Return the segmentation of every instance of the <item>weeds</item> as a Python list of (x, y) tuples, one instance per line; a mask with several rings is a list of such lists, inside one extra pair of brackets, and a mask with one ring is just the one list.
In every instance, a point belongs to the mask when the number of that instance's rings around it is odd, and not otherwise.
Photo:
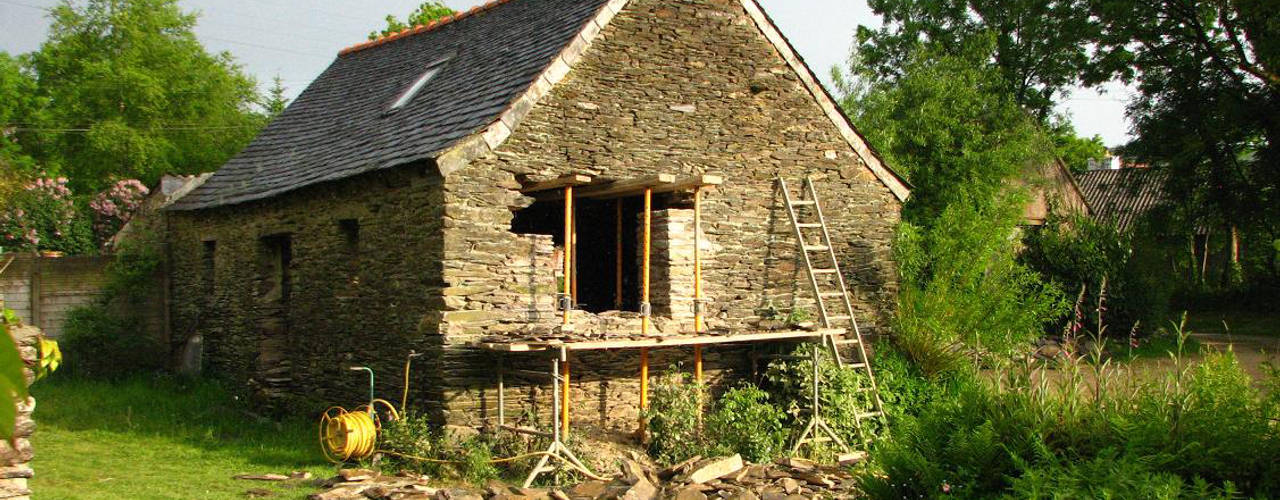
[[(893, 440), (882, 441), (872, 454), (874, 472), (862, 476), (862, 485), (871, 498), (933, 498), (945, 493), (953, 498), (990, 498), (1006, 494), (1019, 498), (1227, 498), (1239, 495), (1266, 497), (1280, 493), (1280, 466), (1273, 459), (1280, 450), (1280, 432), (1272, 422), (1279, 416), (1274, 398), (1258, 392), (1229, 352), (1212, 354), (1194, 366), (1185, 359), (1191, 343), (1183, 322), (1171, 326), (1174, 343), (1170, 356), (1173, 368), (1162, 380), (1144, 381), (1133, 377), (1127, 366), (1107, 363), (1104, 358), (1105, 341), (1097, 337), (1086, 353), (1063, 360), (1055, 382), (1039, 362), (1003, 367), (989, 380), (976, 377), (955, 377), (913, 415), (902, 415), (895, 424)], [(1274, 376), (1266, 383), (1280, 385)]]

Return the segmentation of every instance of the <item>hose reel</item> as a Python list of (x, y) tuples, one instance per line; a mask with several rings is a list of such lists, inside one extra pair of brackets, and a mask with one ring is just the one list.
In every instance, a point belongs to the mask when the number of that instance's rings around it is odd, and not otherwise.
[[(399, 419), (400, 414), (395, 405), (384, 399), (374, 398), (374, 371), (366, 366), (349, 367), (350, 371), (366, 371), (369, 377), (369, 402), (350, 411), (340, 406), (333, 406), (325, 410), (319, 418), (319, 437), (322, 451), (328, 460), (334, 463), (340, 463), (365, 458), (376, 452), (378, 438), (384, 421), (389, 422)], [(400, 406), (403, 410), (407, 404), (409, 377), (412, 359), (421, 355), (410, 350), (406, 360), (404, 374), (404, 390)]]

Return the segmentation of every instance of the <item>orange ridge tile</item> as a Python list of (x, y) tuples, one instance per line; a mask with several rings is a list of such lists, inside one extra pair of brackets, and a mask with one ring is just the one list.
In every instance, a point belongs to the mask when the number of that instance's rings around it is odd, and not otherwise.
[(507, 3), (512, 0), (492, 0), (486, 3), (472, 7), (471, 9), (435, 20), (425, 25), (418, 25), (387, 35), (381, 36), (375, 39), (362, 42), (341, 49), (338, 55), (343, 56), (355, 52), (380, 45), (386, 42), (433, 30), (448, 24), (474, 15), (493, 8), (499, 5)]

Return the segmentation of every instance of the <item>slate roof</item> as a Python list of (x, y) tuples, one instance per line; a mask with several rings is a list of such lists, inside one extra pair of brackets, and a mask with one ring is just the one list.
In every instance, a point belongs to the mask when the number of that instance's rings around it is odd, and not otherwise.
[(1146, 213), (1168, 201), (1164, 188), (1165, 175), (1163, 171), (1146, 168), (1124, 168), (1116, 169), (1091, 170), (1078, 175), (1077, 180), (1083, 195), (1094, 217), (1099, 220), (1113, 222), (1121, 230), (1128, 230)]
[[(309, 185), (430, 158), (495, 121), (513, 100), (519, 97), (595, 15), (607, 0), (500, 0), (442, 22), (348, 48), (241, 152), (231, 159), (206, 182), (170, 207), (176, 210), (189, 210), (258, 200)], [(443, 55), (457, 52), (409, 104), (393, 112), (387, 111), (398, 96)]]

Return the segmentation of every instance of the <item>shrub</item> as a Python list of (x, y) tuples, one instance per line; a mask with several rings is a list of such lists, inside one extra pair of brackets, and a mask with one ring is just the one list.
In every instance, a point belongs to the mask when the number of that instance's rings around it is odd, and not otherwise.
[(709, 441), (715, 444), (719, 454), (739, 453), (748, 461), (759, 463), (770, 461), (784, 453), (787, 439), (786, 414), (779, 408), (769, 402), (769, 394), (753, 385), (748, 384), (730, 390), (717, 399), (715, 411), (709, 415), (705, 423), (705, 431), (710, 437)]
[(71, 254), (92, 253), (95, 248), (88, 219), (82, 216), (75, 204), (66, 178), (46, 178), (42, 177), (29, 182), (0, 205), (0, 246), (22, 251), (48, 250), (65, 252)]
[[(791, 426), (802, 426), (808, 421), (812, 398), (813, 364), (809, 358), (814, 348), (820, 349), (819, 360), (819, 372), (821, 379), (819, 397), (824, 419), (847, 444), (855, 446), (867, 437), (858, 431), (855, 413), (865, 412), (872, 407), (871, 396), (869, 381), (860, 371), (839, 367), (827, 349), (809, 343), (797, 348), (792, 354), (802, 358), (794, 361), (779, 360), (770, 364), (765, 373), (765, 387), (781, 407), (785, 408), (791, 417)], [(876, 421), (865, 421), (869, 434), (878, 432)]]
[(97, 241), (101, 244), (106, 242), (116, 234), (124, 224), (129, 221), (145, 200), (149, 190), (142, 182), (136, 179), (119, 180), (109, 189), (98, 194), (88, 203), (93, 215), (93, 230)]
[(699, 428), (700, 419), (707, 399), (705, 386), (690, 382), (685, 374), (678, 373), (663, 374), (652, 386), (649, 406), (641, 415), (647, 422), (650, 438), (648, 446), (650, 454), (661, 464), (673, 464), (697, 455), (707, 455), (707, 443)]
[(1068, 306), (1058, 288), (1040, 279), (1039, 275), (1018, 262), (1009, 241), (1014, 234), (1019, 215), (1018, 197), (1009, 197), (984, 207), (976, 204), (956, 203), (947, 206), (931, 226), (901, 225), (895, 248), (902, 278), (898, 312), (893, 324), (897, 342), (926, 375), (935, 376), (963, 368), (966, 357), (1003, 358), (1029, 348), (1031, 341), (1039, 336), (1045, 324), (1061, 316)]
[(1095, 364), (1089, 383), (1082, 375), (1080, 362), (1068, 362), (1057, 385), (1050, 385), (1042, 372), (1021, 368), (990, 379), (961, 377), (940, 386), (941, 394), (928, 400), (915, 415), (902, 415), (894, 422), (893, 439), (880, 441), (872, 453), (873, 470), (861, 476), (862, 486), (871, 498), (932, 498), (944, 495), (956, 498), (991, 498), (1008, 492), (1019, 498), (1198, 498), (1242, 494), (1264, 497), (1280, 493), (1280, 466), (1273, 459), (1280, 450), (1280, 431), (1270, 421), (1278, 417), (1275, 406), (1253, 387), (1230, 353), (1210, 355), (1204, 362), (1189, 368), (1178, 353), (1173, 356), (1174, 369), (1165, 380), (1139, 382), (1121, 368)]
[(146, 302), (157, 290), (156, 274), (160, 267), (159, 243), (154, 233), (130, 240), (119, 248), (114, 260), (106, 266), (106, 283), (102, 294), (96, 302), (70, 310), (64, 329), (63, 349), (69, 364), (69, 371), (77, 376), (115, 378), (134, 373), (157, 371), (167, 366), (169, 351), (148, 327), (148, 319), (144, 314), (151, 306)]
[(61, 344), (67, 364), (66, 371), (76, 376), (92, 378), (119, 379), (131, 374), (158, 371), (165, 367), (168, 353), (156, 340), (145, 334), (145, 326), (133, 318), (121, 314), (105, 303), (99, 302), (75, 308), (68, 312)]
[[(1140, 229), (1123, 234), (1115, 226), (1084, 216), (1065, 217), (1053, 215), (1043, 228), (1028, 232), (1024, 240), (1025, 249), (1020, 256), (1021, 261), (1074, 295), (1083, 288), (1085, 292), (1083, 303), (1095, 308), (1100, 294), (1105, 294), (1105, 314), (1102, 323), (1120, 325), (1112, 334), (1127, 332), (1131, 326), (1140, 321), (1147, 325), (1158, 325), (1166, 319), (1176, 281), (1167, 270), (1160, 244)], [(1096, 314), (1082, 314), (1079, 320), (1087, 331), (1100, 331)]]

